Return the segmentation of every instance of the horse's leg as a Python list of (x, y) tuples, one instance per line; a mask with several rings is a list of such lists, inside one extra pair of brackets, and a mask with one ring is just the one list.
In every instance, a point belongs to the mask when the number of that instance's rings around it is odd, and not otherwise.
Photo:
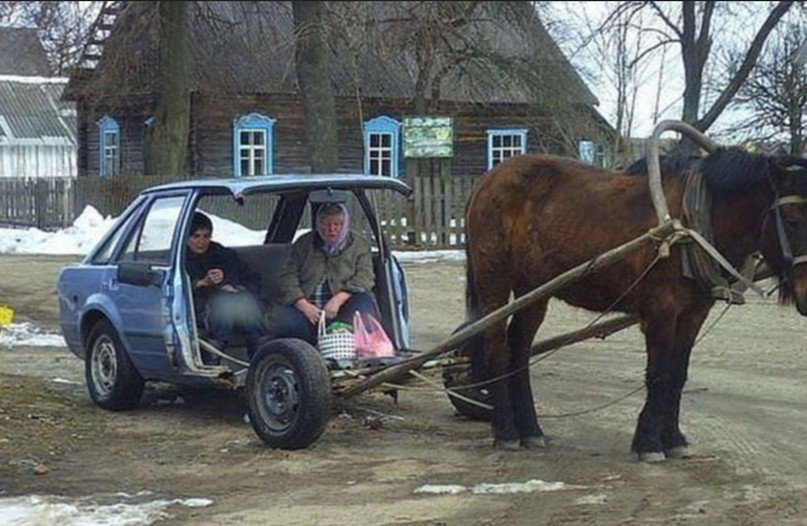
[(647, 362), (645, 377), (646, 397), (644, 406), (640, 413), (631, 448), (632, 452), (638, 455), (639, 460), (650, 462), (664, 460), (664, 456), (661, 440), (661, 428), (664, 421), (665, 409), (669, 401), (672, 387), (672, 364), (674, 351), (676, 316), (672, 313), (663, 313), (646, 322), (645, 331)]
[(513, 405), (515, 424), (519, 434), (521, 445), (526, 448), (541, 447), (545, 445), (543, 434), (538, 422), (531, 385), (529, 366), (530, 350), (535, 334), (543, 320), (547, 310), (547, 301), (541, 301), (515, 313), (508, 327), (507, 337), (511, 355), (511, 367), (512, 375), (509, 379), (510, 394)]
[(505, 323), (503, 322), (487, 330), (485, 334), (485, 348), (488, 353), (490, 385), (491, 401), (494, 408), (491, 421), (495, 448), (510, 450), (519, 448), (519, 434), (515, 425), (513, 403), (509, 391), (510, 353), (506, 339)]
[[(507, 343), (506, 322), (502, 320), (485, 330), (482, 337), (484, 361), (487, 365), (487, 377), (489, 381), (490, 400), (493, 406), (491, 422), (494, 439), (494, 447), (502, 449), (520, 449), (519, 435), (514, 422), (514, 411), (508, 387), (508, 376), (511, 360)], [(488, 259), (476, 262), (473, 280), (476, 287), (480, 314), (487, 314), (506, 304), (509, 298), (512, 287), (507, 277), (510, 273), (506, 261)]]
[(677, 325), (674, 354), (671, 366), (671, 387), (668, 401), (665, 405), (661, 433), (661, 441), (663, 450), (667, 458), (677, 458), (686, 456), (688, 443), (679, 426), (680, 407), (682, 392), (687, 379), (691, 351), (700, 329), (707, 317), (713, 302), (689, 310), (679, 317)]

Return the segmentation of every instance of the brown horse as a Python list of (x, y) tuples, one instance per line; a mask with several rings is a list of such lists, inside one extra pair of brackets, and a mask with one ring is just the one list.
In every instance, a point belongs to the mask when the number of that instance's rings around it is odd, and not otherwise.
[[(639, 161), (626, 171), (613, 172), (554, 155), (523, 155), (497, 165), (479, 182), (466, 209), (468, 320), (477, 319), (508, 303), (511, 294), (517, 298), (565, 271), (648, 232), (658, 224), (650, 196), (646, 161)], [(687, 441), (679, 428), (680, 403), (693, 343), (715, 300), (708, 289), (682, 274), (682, 243), (673, 243), (670, 257), (657, 260), (658, 247), (651, 244), (562, 288), (553, 296), (573, 305), (597, 312), (613, 310), (637, 315), (646, 341), (646, 399), (634, 434), (632, 449), (642, 460), (652, 461), (686, 454)], [(661, 161), (663, 186), (672, 217), (681, 218), (686, 175), (698, 170), (712, 199), (711, 220), (713, 245), (736, 268), (747, 256), (759, 252), (780, 281), (780, 302), (794, 302), (802, 315), (807, 315), (807, 255), (807, 161), (795, 157), (752, 154), (733, 148), (720, 148), (702, 159), (669, 157)], [(548, 299), (542, 299), (516, 312), (508, 322), (502, 321), (468, 342), (475, 381), (489, 380), (494, 446), (509, 449), (544, 445), (544, 437), (536, 416), (528, 369), (531, 343), (546, 314)]]

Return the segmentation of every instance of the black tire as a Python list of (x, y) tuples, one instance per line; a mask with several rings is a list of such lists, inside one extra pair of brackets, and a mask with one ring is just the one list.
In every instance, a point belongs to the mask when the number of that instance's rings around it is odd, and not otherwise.
[(246, 391), (251, 425), (263, 442), (270, 447), (289, 450), (303, 449), (317, 440), (323, 433), (331, 414), (332, 392), (330, 375), (318, 351), (305, 341), (289, 338), (275, 340), (262, 345), (251, 362), (246, 382)]
[(85, 358), (85, 378), (90, 396), (97, 406), (107, 410), (118, 411), (132, 409), (138, 405), (144, 390), (145, 382), (134, 366), (115, 329), (107, 320), (100, 320), (92, 328), (87, 339), (88, 345)]
[[(470, 365), (462, 365), (452, 366), (443, 370), (443, 379), (444, 387), (475, 402), (492, 406), (490, 393), (485, 386), (474, 386), (471, 374)], [(459, 414), (471, 420), (478, 421), (492, 421), (492, 410), (449, 394), (448, 397), (452, 405)], [(470, 358), (472, 351), (473, 339), (465, 342), (456, 352), (457, 356)], [(469, 322), (465, 322), (453, 331), (453, 335), (467, 326)]]

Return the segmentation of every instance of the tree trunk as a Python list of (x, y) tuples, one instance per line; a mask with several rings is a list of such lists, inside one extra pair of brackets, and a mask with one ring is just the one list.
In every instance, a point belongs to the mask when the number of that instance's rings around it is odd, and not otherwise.
[(323, 36), (323, 26), (325, 15), (325, 4), (315, 1), (292, 1), (294, 23), (296, 72), (304, 108), (308, 155), (312, 173), (321, 173), (336, 172), (338, 164), (338, 148), (335, 99), (331, 82), (329, 62)]
[(191, 58), (188, 35), (187, 1), (172, 2), (160, 1), (158, 5), (159, 13), (159, 65), (157, 99), (154, 127), (151, 133), (150, 158), (146, 160), (147, 168), (154, 173), (179, 177), (184, 177), (186, 173), (186, 161), (188, 154), (188, 142), (190, 119), (190, 105), (189, 74)]

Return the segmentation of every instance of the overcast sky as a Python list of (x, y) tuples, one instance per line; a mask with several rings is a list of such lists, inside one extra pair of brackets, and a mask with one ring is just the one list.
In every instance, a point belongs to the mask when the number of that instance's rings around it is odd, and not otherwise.
[[(666, 119), (679, 120), (681, 116), (684, 85), (682, 60), (679, 45), (672, 44), (662, 53), (655, 53), (643, 68), (638, 82), (639, 86), (632, 137), (649, 137), (656, 122)], [(616, 106), (616, 91), (614, 81), (608, 78), (608, 70), (599, 63), (602, 59), (592, 55), (585, 50), (574, 52), (580, 46), (574, 46), (558, 38), (559, 43), (568, 57), (583, 76), (591, 90), (600, 102), (599, 111), (611, 124), (615, 124)], [(754, 17), (753, 23), (729, 24), (725, 14), (718, 12), (714, 16), (712, 34), (714, 42), (713, 53), (717, 58), (721, 52), (721, 47), (727, 44), (726, 36), (730, 35), (742, 42), (742, 50), (746, 49), (768, 14), (770, 2), (761, 2), (745, 4), (722, 2), (724, 8), (729, 8), (740, 17)], [(603, 20), (615, 2), (548, 2), (547, 7), (551, 15), (569, 28), (574, 28), (582, 34), (587, 34), (586, 19), (593, 28)], [(737, 114), (728, 109), (709, 131), (715, 134), (736, 118)], [(701, 113), (708, 109), (709, 102), (704, 95), (701, 104)], [(655, 16), (647, 16), (645, 24), (658, 23)], [(710, 68), (715, 68), (714, 60), (707, 62), (707, 75)], [(663, 2), (667, 6), (678, 4), (673, 2)], [(654, 122), (654, 114), (658, 108), (658, 114)], [(748, 9), (745, 15), (741, 9)]]

